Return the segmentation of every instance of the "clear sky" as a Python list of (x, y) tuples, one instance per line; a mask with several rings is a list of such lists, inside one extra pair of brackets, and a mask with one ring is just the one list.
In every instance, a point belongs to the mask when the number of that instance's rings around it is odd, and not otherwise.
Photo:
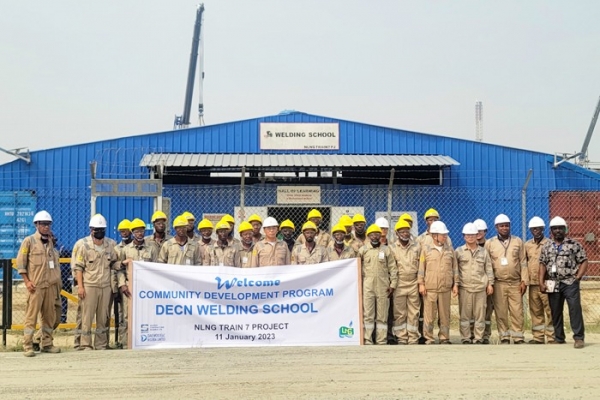
[[(580, 151), (600, 94), (600, 0), (505, 0), (501, 1), (301, 0), (206, 0), (204, 25), (205, 79), (204, 83), (205, 123), (211, 124), (276, 114), (285, 109), (458, 138), (475, 139), (475, 101), (484, 102), (484, 142), (553, 153)], [(195, 0), (16, 1), (0, 0), (0, 148), (28, 147), (35, 150), (111, 138), (171, 130), (174, 115), (182, 113), (196, 5)], [(600, 162), (600, 125), (590, 145), (590, 160)], [(196, 123), (197, 91), (192, 109), (192, 121)], [(0, 155), (0, 163), (13, 158)]]

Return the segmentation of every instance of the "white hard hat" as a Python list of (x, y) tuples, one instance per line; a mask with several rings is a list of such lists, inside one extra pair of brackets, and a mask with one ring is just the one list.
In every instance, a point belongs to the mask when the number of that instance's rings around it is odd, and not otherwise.
[(107, 227), (107, 223), (105, 218), (100, 214), (95, 214), (97, 215), (92, 216), (89, 223), (89, 227), (94, 228), (105, 228)]
[(389, 229), (389, 223), (387, 219), (383, 217), (379, 217), (375, 222), (375, 224), (381, 228), (384, 228)]
[(43, 210), (36, 213), (33, 220), (34, 224), (36, 222), (47, 221), (52, 222), (53, 220), (51, 216), (47, 211)]
[(551, 219), (549, 226), (551, 227), (564, 226), (566, 227), (567, 225), (566, 221), (562, 218), (559, 216), (557, 216)]
[(272, 227), (278, 227), (279, 225), (276, 219), (272, 217), (268, 217), (264, 220), (263, 224), (263, 228)]
[(431, 234), (448, 234), (449, 232), (445, 224), (441, 221), (434, 221), (431, 225), (429, 230)]
[(500, 214), (495, 218), (494, 225), (496, 225), (504, 223), (510, 223), (510, 220), (508, 216), (504, 214)]
[(474, 235), (478, 234), (478, 229), (475, 225), (474, 223), (466, 223), (463, 228), (462, 233), (466, 235), (469, 234)]
[(487, 225), (485, 221), (481, 219), (476, 219), (473, 223), (479, 231), (487, 230), (488, 229)]
[(529, 229), (530, 228), (541, 227), (545, 227), (545, 223), (540, 217), (536, 216), (532, 217), (534, 218), (531, 218), (528, 224)]

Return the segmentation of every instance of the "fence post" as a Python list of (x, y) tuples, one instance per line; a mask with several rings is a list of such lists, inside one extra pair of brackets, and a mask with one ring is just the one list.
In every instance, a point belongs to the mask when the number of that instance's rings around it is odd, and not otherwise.
[(526, 214), (526, 204), (527, 194), (526, 196), (527, 188), (532, 174), (532, 170), (531, 168), (528, 172), (526, 179), (521, 192), (522, 214), (522, 239), (524, 243), (526, 240), (526, 232), (527, 227)]
[(0, 262), (3, 273), (2, 292), (2, 342), (4, 347), (6, 347), (7, 341), (7, 330), (12, 324), (12, 265), (10, 259), (2, 259)]
[(245, 209), (245, 179), (246, 167), (242, 166), (241, 174), (240, 195), (240, 208), (241, 216), (238, 217), (240, 217), (242, 221), (246, 220)]
[(387, 215), (388, 223), (393, 227), (391, 219), (392, 215), (392, 205), (393, 195), (392, 193), (395, 170), (393, 167), (390, 172), (390, 177), (388, 189), (388, 198), (387, 211)]

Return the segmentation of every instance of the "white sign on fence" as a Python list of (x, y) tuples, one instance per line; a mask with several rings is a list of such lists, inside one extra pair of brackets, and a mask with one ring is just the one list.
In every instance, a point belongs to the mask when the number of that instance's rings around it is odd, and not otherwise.
[(260, 123), (259, 136), (260, 134), (260, 150), (339, 150), (339, 123)]
[(277, 186), (277, 204), (321, 204), (321, 190), (320, 186)]
[(349, 259), (314, 265), (251, 268), (185, 266), (140, 262), (134, 262), (131, 280), (133, 304), (130, 326), (132, 348), (140, 349), (209, 347), (282, 346), (340, 346), (361, 344), (362, 326), (360, 319), (359, 272), (357, 259)]

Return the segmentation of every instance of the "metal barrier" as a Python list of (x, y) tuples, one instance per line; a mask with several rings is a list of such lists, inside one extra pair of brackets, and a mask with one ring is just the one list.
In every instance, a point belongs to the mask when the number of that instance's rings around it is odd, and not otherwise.
[(2, 316), (1, 320), (2, 324), (2, 343), (4, 347), (6, 347), (7, 339), (7, 331), (12, 323), (12, 275), (11, 260), (0, 260), (1, 268), (3, 272), (2, 289), (1, 299), (2, 303)]

